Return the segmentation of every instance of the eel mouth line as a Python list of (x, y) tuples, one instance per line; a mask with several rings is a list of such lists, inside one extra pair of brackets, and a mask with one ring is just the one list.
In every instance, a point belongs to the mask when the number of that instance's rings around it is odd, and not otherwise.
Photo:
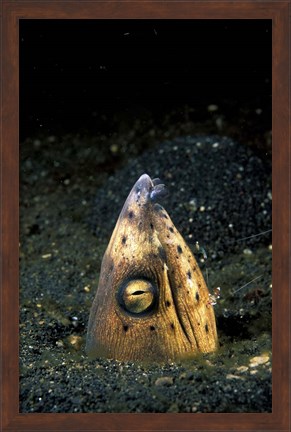
[[(193, 342), (187, 331), (186, 327), (184, 323), (183, 317), (180, 310), (177, 297), (179, 294), (174, 282), (170, 276), (172, 266), (169, 264), (167, 254), (164, 248), (163, 249), (163, 257), (164, 263), (167, 267), (167, 277), (171, 293), (172, 296), (175, 313), (182, 331), (188, 341), (192, 346)], [(190, 321), (189, 316), (186, 309), (186, 311), (187, 317), (192, 330), (193, 332), (193, 327)], [(193, 333), (197, 347), (197, 343), (194, 332)], [(183, 289), (182, 286), (181, 289)]]
[(173, 282), (169, 276), (169, 270), (168, 273), (168, 279), (174, 304), (175, 312), (179, 323), (183, 333), (187, 339), (190, 344), (191, 344), (191, 339), (186, 329), (181, 312), (179, 306), (177, 298), (177, 290), (173, 288)]

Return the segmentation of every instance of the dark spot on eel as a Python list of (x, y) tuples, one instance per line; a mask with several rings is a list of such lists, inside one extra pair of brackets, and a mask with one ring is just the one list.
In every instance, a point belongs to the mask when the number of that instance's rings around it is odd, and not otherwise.
[(134, 216), (134, 213), (135, 212), (131, 211), (128, 213), (128, 216), (131, 220)]
[(150, 223), (150, 228), (153, 229), (154, 229), (154, 227), (152, 223)]
[(155, 330), (155, 327), (154, 326), (150, 326), (150, 330), (153, 331)]
[(171, 325), (170, 325), (173, 330), (174, 328), (174, 324), (172, 322)]
[(168, 308), (171, 304), (170, 301), (167, 300), (166, 303), (165, 303)]
[(154, 206), (154, 210), (159, 211), (164, 210), (162, 206), (158, 204), (155, 204)]
[(208, 324), (206, 324), (205, 327), (206, 334), (207, 333), (209, 332)]
[(124, 235), (122, 238), (122, 244), (125, 244), (127, 239), (126, 235), (125, 237)]
[(197, 291), (196, 294), (196, 300), (199, 301), (200, 299), (200, 297)]
[(182, 254), (183, 251), (182, 250), (181, 246), (179, 245), (178, 244), (177, 249), (178, 253), (181, 254)]
[(126, 325), (125, 326), (124, 324), (123, 329), (126, 333), (128, 330), (128, 326)]
[(192, 271), (188, 270), (187, 275), (190, 280), (192, 276), (191, 273), (191, 272)]
[(166, 254), (164, 249), (160, 246), (158, 249), (158, 253), (160, 257), (163, 261), (166, 261)]
[(172, 227), (171, 227), (169, 227), (170, 232), (172, 232), (173, 234), (174, 230)]

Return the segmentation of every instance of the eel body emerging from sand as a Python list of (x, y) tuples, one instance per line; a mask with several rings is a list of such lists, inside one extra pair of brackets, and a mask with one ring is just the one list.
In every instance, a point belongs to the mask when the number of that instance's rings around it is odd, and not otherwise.
[(165, 188), (159, 179), (152, 180), (147, 174), (143, 174), (134, 185), (122, 209), (103, 259), (100, 274), (99, 284), (90, 314), (87, 335), (86, 350), (90, 357), (104, 357), (127, 361), (164, 362), (194, 355), (200, 352), (205, 353), (215, 351), (218, 344), (214, 312), (209, 297), (209, 292), (195, 258), (163, 207), (157, 203), (157, 199), (164, 194)]

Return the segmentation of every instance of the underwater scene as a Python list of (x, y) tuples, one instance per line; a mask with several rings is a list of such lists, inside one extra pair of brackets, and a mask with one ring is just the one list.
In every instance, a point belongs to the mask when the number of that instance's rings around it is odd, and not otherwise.
[[(265, 400), (265, 405), (270, 407), (271, 377), (271, 191), (271, 166), (269, 161), (263, 160), (249, 148), (224, 137), (213, 136), (207, 137), (189, 135), (165, 141), (128, 160), (127, 164), (109, 176), (95, 168), (111, 156), (102, 154), (102, 146), (54, 145), (52, 137), (28, 143), (29, 153), (22, 164), (21, 194), (22, 198), (21, 215), (21, 354), (22, 395), (24, 406), (33, 406), (36, 411), (88, 411), (93, 410), (157, 412), (190, 410), (209, 411), (240, 410), (243, 403), (248, 410)], [(84, 350), (89, 313), (98, 283), (101, 261), (123, 204), (134, 183), (145, 172), (160, 177), (167, 186), (168, 194), (163, 200), (163, 205), (196, 258), (208, 287), (216, 318), (219, 346), (216, 352), (173, 363), (153, 366), (103, 359), (89, 360)], [(150, 268), (154, 263), (145, 258), (143, 265)]]
[[(125, 113), (120, 106), (94, 110), (95, 131), (88, 126), (78, 129), (32, 128), (31, 134), (23, 127), (20, 148), (20, 412), (115, 412), (146, 413), (272, 412), (272, 173), (271, 108), (269, 96), (238, 98), (208, 93), (191, 102), (174, 101), (162, 107), (154, 101), (150, 104), (129, 103), (131, 109)], [(155, 22), (153, 38), (161, 31)]]

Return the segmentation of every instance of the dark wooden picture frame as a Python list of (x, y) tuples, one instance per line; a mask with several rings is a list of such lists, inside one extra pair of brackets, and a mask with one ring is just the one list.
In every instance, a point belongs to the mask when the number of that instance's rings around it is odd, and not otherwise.
[[(1, 349), (2, 357), (2, 431), (35, 430), (180, 430), (290, 430), (289, 412), (290, 396), (289, 388), (290, 374), (289, 366), (290, 314), (289, 294), (290, 274), (290, 160), (289, 132), (290, 110), (288, 97), (290, 88), (288, 69), (289, 16), (290, 2), (229, 2), (137, 1), (82, 1), (41, 1), (37, 2), (2, 0), (2, 120), (1, 173), (2, 271), (1, 315), (2, 343)], [(20, 19), (50, 19), (55, 18), (70, 19), (107, 18), (164, 19), (182, 19), (186, 17), (195, 19), (272, 19), (273, 23), (273, 205), (273, 398), (272, 413), (226, 414), (107, 414), (19, 414), (19, 388), (18, 331), (19, 321), (18, 286), (19, 204), (19, 146), (18, 125), (19, 121), (18, 104), (19, 84), (18, 80), (19, 52), (19, 41), (18, 32)]]

